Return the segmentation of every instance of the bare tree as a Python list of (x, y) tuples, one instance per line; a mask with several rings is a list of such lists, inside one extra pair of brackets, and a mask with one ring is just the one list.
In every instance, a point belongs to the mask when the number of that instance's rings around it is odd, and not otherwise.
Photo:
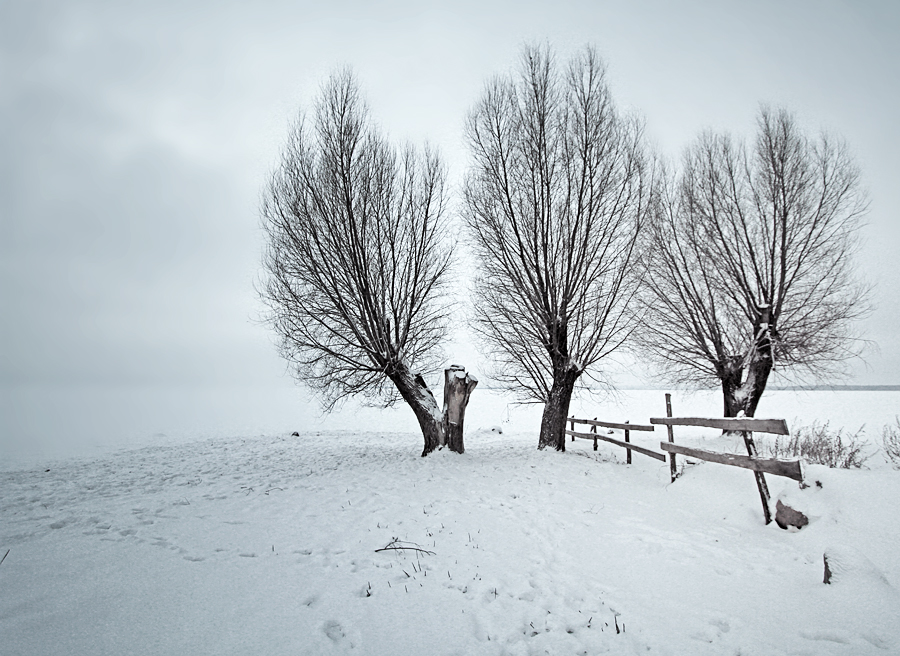
[(804, 135), (789, 111), (761, 108), (756, 141), (750, 150), (723, 134), (704, 133), (686, 153), (679, 178), (669, 177), (657, 204), (650, 229), (639, 343), (675, 382), (722, 386), (725, 416), (753, 416), (773, 369), (820, 377), (836, 374), (844, 361), (858, 353), (861, 342), (854, 333), (855, 320), (868, 311), (867, 288), (856, 280), (853, 255), (857, 242), (860, 216), (867, 206), (857, 170), (844, 144), (824, 134), (814, 140)]
[(518, 75), (493, 78), (467, 119), (466, 134), (473, 161), (465, 187), (465, 218), (479, 269), (474, 283), (476, 326), (496, 364), (495, 380), (518, 393), (521, 400), (545, 404), (538, 445), (565, 450), (565, 421), (574, 387), (582, 374), (598, 377), (597, 364), (620, 345), (632, 328), (625, 307), (635, 291), (634, 261), (642, 216), (647, 211), (651, 185), (649, 170), (642, 148), (641, 124), (617, 114), (605, 77), (605, 67), (594, 50), (586, 47), (561, 71), (548, 48), (529, 47), (524, 50)]
[(332, 76), (322, 88), (311, 122), (301, 117), (289, 135), (279, 166), (265, 189), (261, 212), (268, 243), (263, 262), (267, 277), (261, 291), (283, 355), (289, 362), (295, 377), (321, 395), (328, 410), (350, 395), (362, 395), (372, 403), (391, 405), (401, 397), (414, 411), (424, 436), (424, 456), (443, 442), (442, 412), (419, 370), (435, 369), (439, 348), (447, 333), (449, 305), (445, 291), (451, 255), (445, 219), (445, 170), (436, 152), (407, 147), (398, 153), (375, 131), (353, 74), (346, 70)]

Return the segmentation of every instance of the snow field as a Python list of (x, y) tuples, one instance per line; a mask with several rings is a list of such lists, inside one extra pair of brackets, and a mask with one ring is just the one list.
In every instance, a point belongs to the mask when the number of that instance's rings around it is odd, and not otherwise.
[[(809, 470), (823, 485), (801, 491), (793, 480), (768, 477), (773, 498), (783, 492), (811, 509), (811, 525), (797, 533), (764, 526), (751, 471), (711, 464), (685, 464), (682, 477), (670, 485), (667, 465), (635, 453), (631, 467), (619, 448), (578, 439), (565, 454), (536, 451), (531, 433), (469, 429), (465, 455), (441, 451), (420, 459), (421, 438), (413, 433), (320, 432), (199, 442), (129, 451), (94, 460), (63, 462), (44, 468), (0, 473), (0, 551), (11, 550), (0, 570), (0, 632), (4, 654), (600, 654), (900, 654), (900, 568), (898, 564), (900, 475), (885, 467), (867, 471)], [(822, 584), (824, 550), (839, 550), (845, 575), (830, 586)], [(725, 439), (701, 428), (702, 433), (677, 435), (677, 441), (730, 451)], [(423, 550), (380, 551), (396, 538)]]

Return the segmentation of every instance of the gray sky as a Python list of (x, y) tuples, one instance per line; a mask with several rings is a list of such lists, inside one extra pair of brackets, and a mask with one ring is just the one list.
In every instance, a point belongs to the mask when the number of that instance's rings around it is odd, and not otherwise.
[(523, 41), (550, 41), (562, 57), (589, 42), (606, 58), (617, 103), (644, 115), (650, 140), (673, 159), (703, 127), (751, 135), (759, 102), (788, 106), (811, 131), (824, 127), (847, 138), (858, 159), (872, 200), (860, 263), (864, 276), (876, 284), (876, 311), (866, 323), (865, 335), (879, 344), (849, 383), (900, 384), (900, 346), (893, 330), (898, 321), (900, 211), (900, 2), (882, 1), (789, 0), (742, 2), (408, 2), (112, 2), (6, 0), (0, 4), (0, 379), (4, 383), (267, 383), (284, 373), (266, 328), (251, 321), (260, 311), (253, 288), (261, 247), (257, 208), (261, 185), (274, 164), (292, 118), (334, 68), (345, 63), (355, 68), (379, 124), (396, 140), (430, 141), (441, 148), (457, 181), (463, 172), (462, 123), (488, 75), (513, 67)]

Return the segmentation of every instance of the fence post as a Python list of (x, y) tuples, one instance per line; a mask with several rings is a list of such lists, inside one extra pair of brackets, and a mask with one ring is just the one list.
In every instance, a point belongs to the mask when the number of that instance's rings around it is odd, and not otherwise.
[[(595, 436), (593, 440), (593, 450), (596, 451), (598, 450), (598, 441), (596, 435), (597, 431), (597, 427), (596, 425), (592, 425), (591, 430), (591, 432), (595, 434)], [(593, 421), (597, 421), (597, 417), (595, 417)]]
[[(574, 414), (569, 418), (570, 420), (570, 430), (574, 431), (575, 429)], [(575, 441), (575, 437), (573, 434), (571, 437), (571, 441), (573, 442)]]
[[(632, 453), (631, 449), (626, 449), (626, 464), (632, 464)], [(630, 443), (630, 432), (627, 428), (624, 432), (624, 440), (626, 443)], [(626, 420), (626, 424), (630, 423), (630, 421)]]
[[(676, 458), (674, 451), (669, 454), (670, 462), (670, 470), (671, 482), (675, 481), (677, 477)], [(665, 394), (666, 402), (667, 417), (671, 418), (672, 416), (671, 396), (670, 392)], [(673, 427), (671, 425), (667, 425), (668, 439), (669, 443), (674, 443)]]
[[(760, 495), (764, 513), (765, 523), (767, 526), (772, 520), (770, 506), (770, 495), (763, 472), (759, 471), (754, 471), (757, 485)], [(749, 457), (757, 457), (757, 450), (751, 431), (741, 431), (741, 432)]]

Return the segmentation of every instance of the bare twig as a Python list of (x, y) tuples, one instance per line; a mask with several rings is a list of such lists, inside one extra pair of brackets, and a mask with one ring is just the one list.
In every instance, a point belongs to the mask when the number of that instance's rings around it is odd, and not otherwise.
[(4, 555), (2, 559), (0, 559), (0, 563), (1, 565), (10, 552), (10, 549), (8, 549), (6, 553)]
[(375, 552), (380, 552), (392, 550), (397, 551), (404, 550), (408, 550), (429, 555), (435, 555), (435, 552), (421, 548), (420, 546), (414, 543), (410, 543), (401, 541), (397, 538), (395, 538), (384, 547), (375, 550)]

